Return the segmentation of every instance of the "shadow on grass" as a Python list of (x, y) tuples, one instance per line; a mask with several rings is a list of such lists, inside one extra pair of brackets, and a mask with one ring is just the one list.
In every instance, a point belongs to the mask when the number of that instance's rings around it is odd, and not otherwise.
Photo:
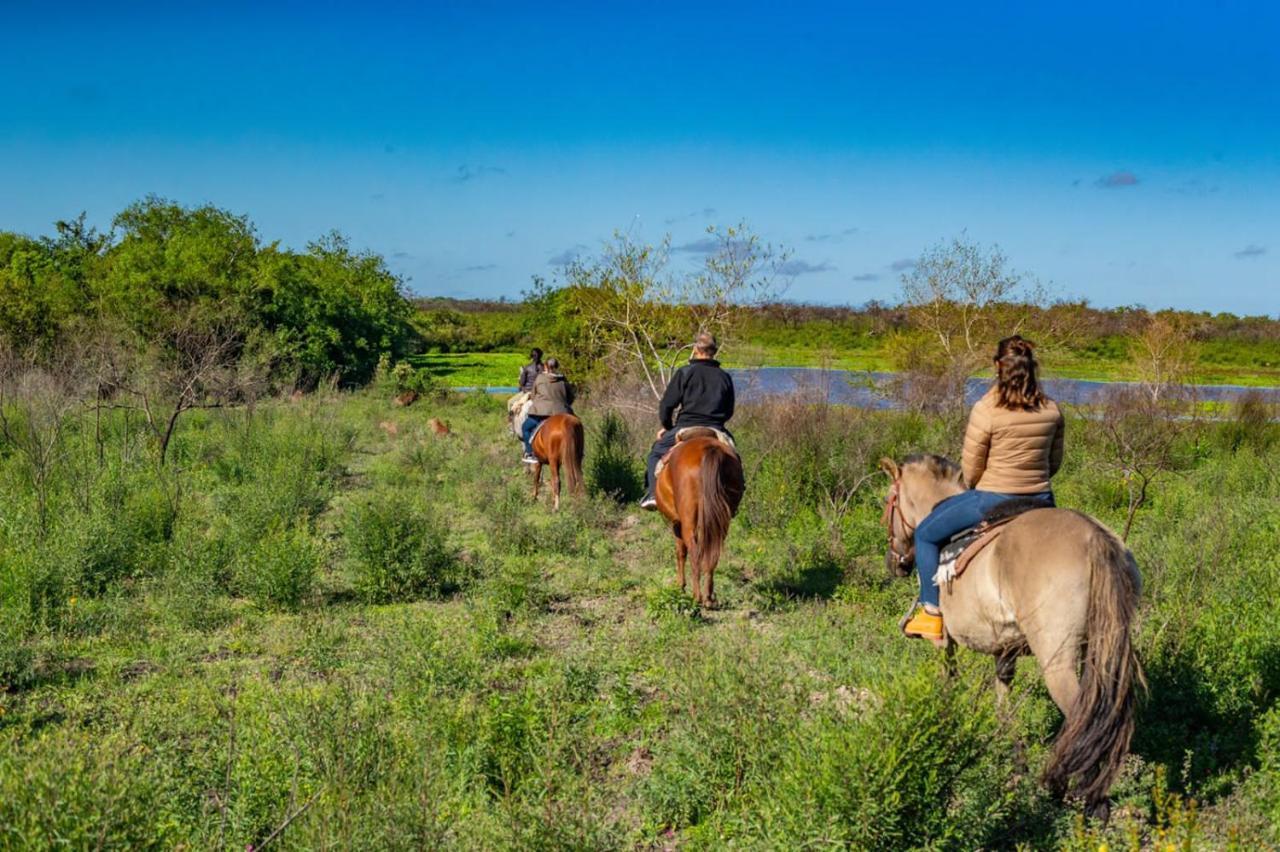
[(843, 580), (844, 570), (832, 553), (819, 546), (805, 554), (797, 554), (791, 565), (782, 571), (766, 578), (755, 584), (756, 591), (767, 600), (801, 600), (830, 599)]
[(1257, 763), (1258, 736), (1255, 721), (1280, 691), (1280, 644), (1272, 644), (1249, 667), (1252, 672), (1251, 684), (1222, 684), (1196, 665), (1189, 655), (1159, 656), (1144, 662), (1149, 689), (1138, 711), (1132, 751), (1151, 763), (1160, 763), (1168, 767), (1171, 787), (1193, 787), (1203, 799), (1205, 791), (1199, 785), (1225, 772), (1235, 773)]

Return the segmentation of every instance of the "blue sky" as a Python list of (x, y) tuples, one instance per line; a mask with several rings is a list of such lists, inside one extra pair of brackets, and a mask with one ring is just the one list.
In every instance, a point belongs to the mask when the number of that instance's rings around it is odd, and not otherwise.
[(697, 241), (706, 225), (746, 221), (766, 239), (795, 252), (790, 299), (853, 304), (896, 297), (901, 266), (927, 246), (960, 233), (1002, 247), (1017, 267), (1036, 275), (1060, 293), (1103, 305), (1134, 304), (1280, 314), (1280, 6), (1266, 3), (733, 3), (299, 3), (117, 4), (8, 0), (0, 11), (6, 35), (0, 57), (0, 228), (38, 234), (83, 209), (100, 224), (130, 201), (152, 192), (190, 204), (210, 202), (250, 215), (264, 237), (297, 246), (334, 227), (384, 255), (417, 293), (518, 297), (533, 275), (554, 276), (565, 257), (594, 251), (615, 230), (682, 245)]

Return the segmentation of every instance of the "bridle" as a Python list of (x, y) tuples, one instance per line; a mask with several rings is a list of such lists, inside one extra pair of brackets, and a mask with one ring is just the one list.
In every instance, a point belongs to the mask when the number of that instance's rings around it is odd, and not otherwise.
[[(900, 478), (895, 478), (891, 486), (882, 517), (882, 522), (886, 529), (889, 552), (897, 561), (899, 568), (905, 571), (913, 562), (915, 554), (915, 547), (913, 535), (915, 527), (909, 526), (899, 510), (899, 494)], [(905, 551), (899, 550), (898, 539), (894, 533), (895, 520), (901, 526), (904, 538), (910, 542)]]

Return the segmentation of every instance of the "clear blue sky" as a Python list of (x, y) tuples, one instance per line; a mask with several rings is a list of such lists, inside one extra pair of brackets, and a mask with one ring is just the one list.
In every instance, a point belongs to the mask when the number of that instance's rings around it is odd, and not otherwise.
[(1136, 303), (1276, 315), (1280, 308), (1280, 11), (1275, 3), (685, 3), (287, 3), (43, 3), (9, 0), (0, 9), (0, 229), (47, 233), (52, 221), (84, 210), (98, 223), (147, 192), (250, 214), (263, 236), (297, 246), (333, 227), (386, 256), (416, 292), (465, 296), (518, 296), (533, 274), (553, 276), (565, 256), (595, 250), (614, 229), (691, 244), (708, 224), (747, 220), (764, 238), (795, 250), (793, 299), (843, 303), (895, 298), (900, 266), (926, 246), (959, 233), (1002, 246), (1016, 264), (1067, 294), (1105, 305)]

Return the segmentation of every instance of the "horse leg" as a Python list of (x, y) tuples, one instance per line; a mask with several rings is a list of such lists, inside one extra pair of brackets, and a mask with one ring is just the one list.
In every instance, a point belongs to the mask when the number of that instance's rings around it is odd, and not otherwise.
[(718, 603), (715, 597), (714, 590), (714, 573), (717, 566), (713, 564), (704, 567), (704, 573), (706, 585), (706, 592), (705, 597), (708, 608), (715, 608)]
[(553, 496), (553, 509), (558, 511), (560, 504), (560, 460), (557, 458), (551, 462), (551, 484)]
[[(1079, 692), (1080, 686), (1077, 674), (1080, 647), (1078, 637), (1057, 635), (1051, 637), (1040, 634), (1027, 636), (1029, 646), (1036, 657), (1051, 697), (1066, 719), (1069, 714)], [(1050, 791), (1056, 798), (1062, 798), (1067, 792), (1064, 781), (1060, 784), (1053, 784)]]
[(676, 542), (677, 578), (680, 589), (683, 591), (687, 590), (686, 567), (686, 560), (689, 549), (681, 537), (680, 527), (677, 523), (673, 528)]
[(995, 661), (996, 677), (996, 692), (998, 705), (1004, 707), (1007, 703), (1010, 695), (1011, 687), (1016, 671), (1018, 655), (1016, 651), (1006, 651), (996, 655)]
[[(695, 602), (700, 606), (705, 605), (705, 600), (703, 596), (702, 581), (702, 567), (698, 558), (694, 558), (690, 563), (692, 584), (692, 592)], [(686, 551), (690, 550), (690, 543), (686, 541), (684, 543)]]
[(534, 501), (537, 501), (539, 494), (542, 471), (542, 465), (541, 461), (535, 462), (533, 473), (533, 497)]

